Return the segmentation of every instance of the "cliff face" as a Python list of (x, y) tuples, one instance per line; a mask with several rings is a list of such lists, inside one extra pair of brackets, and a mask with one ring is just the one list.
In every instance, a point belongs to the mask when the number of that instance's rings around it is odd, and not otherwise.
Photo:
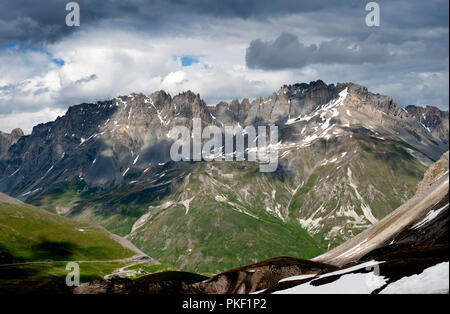
[(418, 121), (419, 121), (421, 125), (435, 136), (443, 141), (448, 144), (449, 124), (449, 111), (442, 111), (435, 107), (431, 106), (421, 107), (410, 105), (405, 108), (405, 112), (406, 111)]

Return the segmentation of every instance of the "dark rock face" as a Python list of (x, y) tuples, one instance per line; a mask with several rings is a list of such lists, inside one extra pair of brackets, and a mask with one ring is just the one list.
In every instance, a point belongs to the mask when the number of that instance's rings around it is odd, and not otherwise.
[(10, 134), (6, 133), (0, 131), (0, 158), (7, 153), (9, 148), (14, 144), (24, 135), (23, 131), (19, 128), (17, 128), (13, 130)]
[(350, 92), (360, 96), (359, 99), (362, 100), (361, 104), (368, 106), (372, 106), (390, 116), (404, 118), (407, 116), (404, 112), (391, 97), (378, 94), (374, 94), (369, 92), (366, 87), (357, 84), (351, 83), (338, 83), (337, 86), (342, 89), (342, 88), (347, 87)]
[(218, 121), (224, 124), (227, 124), (239, 122), (242, 126), (273, 123), (291, 116), (297, 116), (301, 114), (306, 114), (335, 98), (338, 94), (345, 86), (336, 87), (334, 84), (327, 85), (323, 81), (319, 80), (306, 85), (306, 83), (290, 85), (285, 85), (277, 92), (266, 98), (259, 97), (251, 102), (246, 98), (241, 101), (234, 100), (228, 104), (227, 102), (221, 102), (212, 110)]
[(65, 115), (51, 122), (35, 126), (31, 135), (22, 138), (0, 162), (0, 177), (11, 176), (7, 181), (0, 182), (0, 190), (19, 196), (25, 192), (36, 191), (47, 181), (55, 182), (67, 180), (77, 176), (85, 179), (87, 183), (94, 186), (117, 185), (123, 182), (127, 169), (131, 165), (144, 167), (169, 160), (170, 139), (167, 132), (177, 124), (192, 128), (192, 118), (201, 118), (204, 124), (213, 124), (212, 119), (206, 105), (199, 95), (188, 92), (172, 97), (161, 90), (149, 96), (135, 94), (93, 104), (83, 104), (70, 107)]
[(144, 276), (134, 280), (119, 278), (115, 278), (107, 280), (96, 280), (92, 282), (83, 284), (73, 290), (74, 294), (246, 294), (270, 288), (276, 284), (283, 278), (291, 276), (307, 274), (320, 274), (340, 269), (330, 265), (287, 257), (278, 257), (255, 264), (228, 271), (210, 278), (191, 273), (179, 272), (165, 272)]
[(73, 293), (78, 294), (163, 294), (168, 295), (175, 294), (192, 293), (190, 285), (207, 279), (207, 277), (192, 273), (172, 271), (149, 275), (133, 280), (126, 278), (115, 278), (108, 280), (98, 280), (88, 283), (83, 284), (73, 289)]

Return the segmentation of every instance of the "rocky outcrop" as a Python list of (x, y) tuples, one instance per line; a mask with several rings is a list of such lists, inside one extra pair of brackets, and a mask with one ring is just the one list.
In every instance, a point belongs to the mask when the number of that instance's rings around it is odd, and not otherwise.
[(174, 294), (193, 293), (190, 285), (207, 279), (207, 277), (192, 273), (173, 271), (168, 271), (144, 276), (134, 280), (126, 278), (115, 278), (107, 280), (96, 280), (88, 283), (84, 283), (73, 289), (73, 294), (162, 294), (169, 295)]
[(13, 129), (10, 134), (6, 133), (0, 131), (0, 158), (7, 153), (10, 147), (14, 144), (24, 135), (23, 131), (19, 128)]
[(295, 276), (281, 280), (261, 293), (356, 293), (389, 294), (420, 293), (424, 294), (435, 293), (449, 294), (448, 276), (449, 254), (449, 234), (448, 151), (441, 159), (430, 167), (415, 196), (391, 214), (364, 232), (340, 246), (313, 260), (339, 265), (339, 270), (313, 276)]
[(442, 176), (448, 173), (449, 167), (449, 152), (447, 151), (436, 163), (432, 164), (429, 168), (425, 173), (423, 180), (418, 184), (417, 193), (419, 193), (426, 189), (433, 183)]

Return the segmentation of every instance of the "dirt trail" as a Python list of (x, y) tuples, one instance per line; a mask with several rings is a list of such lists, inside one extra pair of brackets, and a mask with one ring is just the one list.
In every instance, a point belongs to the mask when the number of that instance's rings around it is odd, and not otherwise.
[(15, 266), (23, 265), (44, 264), (49, 264), (66, 263), (70, 262), (81, 263), (115, 263), (113, 262), (122, 263), (132, 262), (143, 263), (147, 263), (155, 261), (146, 255), (136, 255), (126, 258), (121, 259), (105, 260), (72, 260), (52, 261), (54, 260), (41, 261), (21, 262), (5, 264), (0, 264), (0, 267)]

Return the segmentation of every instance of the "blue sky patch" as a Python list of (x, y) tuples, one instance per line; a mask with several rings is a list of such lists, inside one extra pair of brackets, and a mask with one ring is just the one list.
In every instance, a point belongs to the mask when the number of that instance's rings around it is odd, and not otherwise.
[(55, 58), (52, 58), (52, 62), (60, 66), (63, 66), (65, 64), (64, 60)]
[(195, 63), (199, 63), (199, 61), (198, 57), (194, 56), (186, 55), (180, 57), (181, 63), (182, 66), (185, 67), (190, 66)]

